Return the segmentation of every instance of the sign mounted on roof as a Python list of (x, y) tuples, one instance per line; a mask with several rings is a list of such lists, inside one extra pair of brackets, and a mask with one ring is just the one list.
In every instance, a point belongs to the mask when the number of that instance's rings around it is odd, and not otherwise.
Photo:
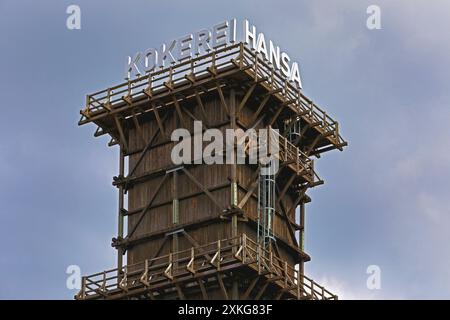
[(270, 40), (266, 40), (264, 34), (258, 31), (254, 25), (251, 25), (246, 18), (242, 24), (242, 30), (239, 35), (239, 41), (237, 32), (237, 19), (233, 19), (216, 24), (210, 28), (191, 33), (163, 44), (158, 48), (150, 48), (146, 50), (127, 57), (126, 72), (125, 80), (129, 80), (133, 76), (138, 76), (155, 71), (155, 69), (168, 67), (172, 64), (175, 64), (238, 42), (243, 42), (246, 46), (255, 51), (259, 54), (261, 58), (268, 62), (285, 77), (290, 81), (296, 84), (297, 87), (302, 88), (302, 83), (298, 63), (292, 61), (288, 54), (283, 51)]

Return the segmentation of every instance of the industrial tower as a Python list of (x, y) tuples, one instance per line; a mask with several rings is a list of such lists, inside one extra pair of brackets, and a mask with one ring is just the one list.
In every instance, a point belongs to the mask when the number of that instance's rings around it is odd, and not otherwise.
[[(315, 172), (313, 157), (334, 149), (342, 150), (347, 144), (340, 135), (338, 123), (328, 115), (256, 53), (240, 42), (170, 66), (87, 96), (86, 105), (81, 111), (80, 125), (94, 123), (97, 127), (95, 136), (110, 135), (109, 146), (119, 145), (119, 174), (113, 178), (113, 185), (118, 188), (118, 235), (111, 240), (118, 253), (117, 268), (82, 277), (82, 287), (76, 299), (338, 299), (336, 296), (304, 274), (304, 263), (311, 259), (304, 251), (305, 205), (311, 200), (306, 193), (308, 189), (324, 183)], [(194, 121), (201, 121), (205, 129), (216, 128), (223, 132), (227, 129), (267, 128), (279, 143), (279, 170), (272, 175), (261, 175), (261, 164), (194, 164), (174, 165), (171, 159), (172, 142), (170, 132), (179, 127), (193, 131)]]

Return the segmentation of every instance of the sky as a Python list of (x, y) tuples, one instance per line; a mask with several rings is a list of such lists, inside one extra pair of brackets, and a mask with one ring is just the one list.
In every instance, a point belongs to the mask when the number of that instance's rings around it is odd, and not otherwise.
[[(258, 1), (112, 1), (32, 1), (0, 0), (0, 181), (0, 231), (3, 247), (0, 257), (0, 299), (72, 299), (77, 290), (68, 290), (66, 269), (70, 265), (78, 265), (84, 275), (115, 267), (115, 251), (110, 244), (117, 231), (117, 191), (110, 183), (118, 171), (118, 148), (107, 148), (107, 137), (93, 138), (94, 126), (78, 127), (79, 111), (84, 103), (85, 95), (122, 82), (126, 56), (233, 17), (240, 19), (247, 18), (300, 64), (304, 93), (339, 121), (342, 134), (350, 144), (343, 152), (335, 151), (323, 155), (316, 163), (316, 169), (325, 183), (308, 192), (313, 202), (307, 205), (306, 250), (313, 258), (306, 265), (306, 274), (339, 295), (340, 299), (450, 299), (450, 89), (450, 2), (443, 0), (426, 0)], [(81, 8), (81, 30), (68, 30), (66, 9), (73, 3)], [(374, 4), (381, 8), (381, 30), (368, 30), (366, 23), (368, 6)], [(367, 287), (367, 268), (373, 265), (380, 267), (381, 288), (372, 290)]]

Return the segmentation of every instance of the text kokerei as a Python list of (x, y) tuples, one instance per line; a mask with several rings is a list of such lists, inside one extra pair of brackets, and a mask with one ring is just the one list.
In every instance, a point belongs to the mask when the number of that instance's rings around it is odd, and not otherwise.
[(132, 56), (127, 57), (125, 80), (129, 80), (133, 76), (138, 76), (155, 71), (156, 68), (164, 68), (176, 63), (181, 62), (226, 46), (235, 44), (239, 41), (243, 42), (246, 46), (260, 54), (263, 59), (272, 64), (274, 68), (278, 70), (290, 81), (296, 84), (297, 87), (302, 88), (302, 84), (298, 62), (292, 61), (288, 54), (283, 51), (270, 40), (266, 39), (263, 33), (257, 31), (256, 26), (251, 25), (246, 18), (242, 24), (242, 32), (237, 32), (237, 19), (232, 19), (217, 24), (210, 28), (200, 30), (186, 35), (163, 44), (157, 48), (153, 47), (136, 53)]

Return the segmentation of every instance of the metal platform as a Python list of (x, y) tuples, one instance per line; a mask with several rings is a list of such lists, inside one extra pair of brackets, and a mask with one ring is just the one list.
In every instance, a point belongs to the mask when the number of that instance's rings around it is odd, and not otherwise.
[(227, 239), (158, 257), (133, 265), (125, 266), (120, 269), (113, 269), (87, 276), (82, 278), (82, 288), (75, 298), (81, 300), (138, 298), (159, 299), (167, 295), (175, 293), (178, 299), (186, 299), (185, 289), (191, 293), (196, 290), (202, 295), (204, 299), (209, 299), (205, 287), (217, 284), (223, 295), (222, 299), (228, 299), (226, 280), (231, 271), (235, 274), (239, 272), (245, 273), (246, 277), (256, 279), (250, 282), (242, 298), (249, 299), (297, 299), (334, 300), (338, 297), (306, 276), (301, 276), (298, 271), (269, 251), (263, 248), (244, 234), (238, 237)]
[(156, 113), (163, 108), (180, 108), (179, 101), (186, 99), (199, 99), (201, 95), (216, 90), (222, 102), (226, 106), (222, 89), (230, 79), (241, 86), (248, 85), (247, 97), (259, 90), (267, 97), (255, 112), (255, 117), (263, 111), (268, 99), (275, 99), (279, 106), (275, 119), (284, 113), (301, 118), (303, 123), (304, 134), (308, 131), (311, 142), (305, 151), (306, 155), (316, 155), (334, 149), (342, 150), (347, 144), (340, 135), (338, 123), (308, 98), (304, 94), (257, 54), (248, 48), (243, 43), (239, 43), (160, 70), (94, 93), (86, 96), (86, 106), (80, 111), (81, 115), (79, 125), (94, 122), (98, 127), (95, 136), (109, 134), (113, 137), (108, 145), (113, 145), (119, 143), (122, 134), (116, 125), (118, 115), (122, 118), (134, 117), (138, 114), (152, 111)]

